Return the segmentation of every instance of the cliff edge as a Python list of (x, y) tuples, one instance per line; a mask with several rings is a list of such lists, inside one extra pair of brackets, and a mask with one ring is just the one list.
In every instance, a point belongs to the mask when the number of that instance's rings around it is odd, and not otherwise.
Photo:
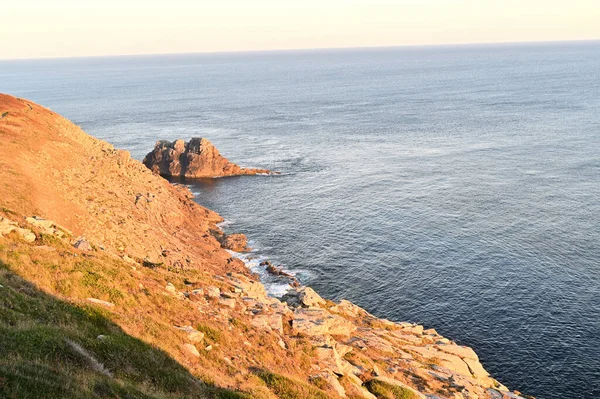
[(222, 247), (223, 234), (217, 226), (222, 217), (194, 202), (188, 189), (170, 184), (124, 152), (92, 137), (62, 117), (29, 101), (0, 94), (0, 349), (0, 397), (119, 398), (340, 398), (517, 399), (523, 396), (510, 391), (487, 373), (474, 351), (419, 325), (380, 319), (348, 301), (333, 302), (322, 298), (309, 287), (294, 287), (281, 299), (268, 296), (262, 283), (248, 271), (243, 263)]
[(214, 145), (207, 138), (193, 138), (188, 142), (178, 140), (171, 142), (165, 140), (157, 141), (153, 150), (145, 156), (143, 163), (152, 171), (165, 177), (176, 177), (199, 178), (244, 175), (271, 174), (269, 170), (261, 169), (243, 168), (229, 161), (221, 155)]

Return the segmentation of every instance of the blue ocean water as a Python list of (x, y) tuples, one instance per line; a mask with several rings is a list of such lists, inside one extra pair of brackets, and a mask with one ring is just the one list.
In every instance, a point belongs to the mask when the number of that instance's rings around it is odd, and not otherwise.
[(514, 45), (464, 46), (118, 57), (0, 62), (0, 91), (36, 101), (68, 117), (91, 134), (108, 141), (142, 159), (157, 140), (206, 136), (230, 159), (244, 166), (266, 167), (283, 173), (279, 176), (234, 177), (190, 183), (200, 203), (221, 213), (229, 222), (225, 230), (245, 233), (251, 239), (257, 257), (266, 257), (292, 271), (328, 299), (348, 298), (375, 314), (394, 320), (418, 322), (476, 350), (486, 368), (506, 386), (540, 398), (600, 398), (600, 120), (600, 42)]

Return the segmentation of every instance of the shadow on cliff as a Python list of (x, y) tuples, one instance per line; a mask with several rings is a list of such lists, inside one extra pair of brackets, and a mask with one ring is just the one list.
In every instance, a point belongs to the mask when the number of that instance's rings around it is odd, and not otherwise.
[(99, 311), (88, 306), (78, 307), (43, 292), (10, 270), (7, 264), (0, 262), (0, 398), (139, 398), (143, 399), (164, 398), (246, 398), (246, 395), (212, 386), (201, 381), (193, 376), (180, 364), (163, 351), (127, 334)]

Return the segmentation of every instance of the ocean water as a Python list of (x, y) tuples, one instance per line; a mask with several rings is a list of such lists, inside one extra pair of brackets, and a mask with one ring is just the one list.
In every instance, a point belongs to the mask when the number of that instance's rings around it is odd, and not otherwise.
[(515, 45), (465, 46), (122, 57), (0, 62), (0, 91), (34, 100), (68, 117), (90, 133), (129, 151), (141, 160), (157, 140), (206, 136), (230, 159), (244, 166), (266, 167), (283, 173), (278, 176), (237, 177), (188, 182), (200, 203), (219, 212), (227, 219), (225, 231), (245, 233), (251, 240), (257, 259), (268, 258), (292, 272), (328, 299), (348, 298), (375, 314), (392, 320), (420, 322), (459, 342), (474, 347), (486, 368), (505, 385), (541, 399), (600, 397), (600, 106), (600, 42)]

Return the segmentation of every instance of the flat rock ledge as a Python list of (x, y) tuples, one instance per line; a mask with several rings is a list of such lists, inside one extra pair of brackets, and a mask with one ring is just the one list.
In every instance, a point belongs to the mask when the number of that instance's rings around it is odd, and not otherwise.
[(153, 150), (144, 157), (143, 164), (154, 172), (164, 177), (209, 178), (215, 177), (245, 175), (270, 174), (276, 174), (268, 170), (264, 169), (242, 168), (221, 155), (214, 145), (207, 138), (192, 138), (188, 143), (181, 139), (173, 142), (163, 140), (157, 141)]

